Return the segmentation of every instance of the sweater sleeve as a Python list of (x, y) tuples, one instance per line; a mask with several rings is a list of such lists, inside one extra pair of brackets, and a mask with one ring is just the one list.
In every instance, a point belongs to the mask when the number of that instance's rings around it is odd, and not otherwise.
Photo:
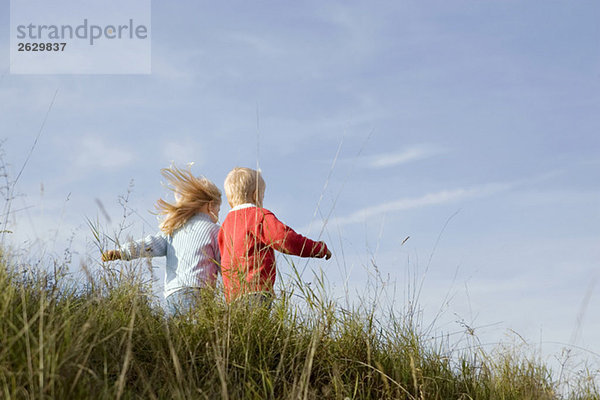
[(322, 242), (316, 242), (297, 233), (277, 219), (273, 213), (267, 211), (264, 215), (263, 220), (262, 228), (259, 233), (263, 242), (274, 249), (281, 252), (302, 257), (324, 257), (327, 251), (327, 246)]
[(160, 232), (155, 235), (151, 235), (139, 240), (130, 242), (120, 247), (121, 256), (123, 260), (130, 260), (142, 257), (149, 257), (166, 256), (167, 246), (167, 236), (162, 232)]

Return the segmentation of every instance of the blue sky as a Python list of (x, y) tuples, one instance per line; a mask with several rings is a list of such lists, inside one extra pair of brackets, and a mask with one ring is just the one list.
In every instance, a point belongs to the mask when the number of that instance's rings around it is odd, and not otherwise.
[[(299, 232), (328, 241), (335, 255), (330, 262), (309, 261), (305, 279), (322, 266), (336, 293), (362, 291), (366, 277), (372, 274), (371, 261), (403, 291), (413, 275), (425, 276), (421, 300), (426, 320), (444, 308), (439, 329), (449, 332), (461, 330), (460, 320), (474, 326), (495, 325), (476, 331), (489, 342), (501, 340), (513, 330), (532, 343), (544, 342), (547, 349), (575, 344), (600, 354), (600, 286), (596, 285), (600, 265), (600, 4), (592, 1), (473, 1), (275, 2), (153, 2), (152, 7), (152, 75), (9, 75), (9, 2), (4, 0), (0, 9), (0, 112), (4, 157), (14, 177), (24, 162), (56, 91), (56, 98), (38, 142), (16, 188), (17, 195), (10, 220), (10, 240), (18, 246), (36, 246), (51, 254), (61, 254), (72, 236), (72, 249), (81, 257), (96, 257), (84, 218), (101, 216), (95, 199), (99, 199), (113, 219), (106, 229), (115, 229), (122, 213), (117, 200), (134, 181), (129, 207), (134, 210), (127, 233), (133, 237), (156, 230), (156, 220), (149, 212), (157, 198), (164, 195), (159, 170), (173, 161), (181, 166), (194, 161), (193, 172), (205, 175), (221, 186), (226, 173), (235, 165), (260, 166), (267, 182), (265, 205)], [(281, 279), (285, 280), (290, 267), (280, 259)], [(452, 300), (442, 307), (447, 293)], [(229, 208), (223, 205), (221, 221)]]

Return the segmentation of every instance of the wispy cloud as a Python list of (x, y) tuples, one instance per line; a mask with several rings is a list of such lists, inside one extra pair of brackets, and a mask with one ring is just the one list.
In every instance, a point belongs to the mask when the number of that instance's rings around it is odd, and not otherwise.
[(163, 155), (164, 159), (179, 166), (191, 163), (198, 165), (203, 165), (205, 162), (204, 155), (195, 142), (186, 138), (187, 139), (181, 139), (177, 141), (171, 141), (163, 144)]
[(424, 145), (417, 145), (392, 153), (384, 153), (371, 156), (366, 158), (366, 166), (373, 169), (378, 169), (390, 167), (432, 157), (447, 152), (447, 150), (440, 147), (422, 144)]
[[(170, 81), (180, 81), (189, 83), (200, 73), (197, 69), (197, 60), (206, 56), (203, 50), (186, 48), (185, 51), (175, 51), (172, 47), (159, 44), (157, 44), (153, 50), (152, 63), (152, 77)], [(206, 71), (201, 72), (206, 74)]]
[(258, 35), (247, 32), (231, 32), (226, 36), (232, 41), (240, 44), (243, 46), (248, 47), (259, 54), (268, 55), (276, 55), (281, 53), (281, 46), (280, 46), (274, 42), (273, 38), (269, 39), (262, 37)]
[(335, 218), (329, 222), (329, 224), (340, 225), (345, 225), (362, 222), (369, 218), (394, 212), (424, 207), (449, 203), (473, 198), (490, 196), (508, 190), (514, 185), (510, 183), (494, 183), (468, 188), (462, 188), (450, 190), (445, 190), (433, 193), (426, 194), (420, 197), (404, 198), (361, 209), (354, 212), (346, 216)]
[(101, 137), (88, 135), (82, 138), (75, 156), (75, 162), (79, 167), (90, 168), (111, 169), (126, 166), (134, 160), (134, 154), (131, 152), (115, 144), (106, 143)]

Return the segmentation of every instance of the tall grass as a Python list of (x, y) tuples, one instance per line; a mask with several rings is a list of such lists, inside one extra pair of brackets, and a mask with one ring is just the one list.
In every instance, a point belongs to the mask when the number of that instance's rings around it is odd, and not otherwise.
[[(422, 328), (416, 302), (421, 285), (415, 281), (406, 306), (399, 310), (393, 307), (383, 310), (379, 302), (380, 287), (367, 284), (368, 292), (362, 302), (340, 302), (332, 298), (323, 275), (316, 277), (314, 286), (305, 284), (295, 266), (291, 266), (294, 274), (269, 310), (241, 302), (228, 306), (219, 291), (204, 291), (193, 311), (168, 319), (158, 304), (152, 288), (152, 270), (146, 271), (144, 263), (98, 264), (94, 269), (83, 266), (81, 275), (73, 276), (69, 269), (70, 258), (29, 263), (12, 256), (3, 239), (8, 234), (7, 221), (15, 183), (9, 181), (0, 153), (0, 192), (5, 201), (0, 240), (0, 398), (5, 399), (408, 399), (600, 399), (600, 393), (593, 371), (584, 371), (576, 381), (569, 382), (566, 394), (545, 363), (515, 346), (500, 346), (489, 353), (473, 342), (458, 351), (443, 339), (431, 340), (429, 328)], [(126, 228), (129, 192), (119, 200), (123, 208), (123, 221), (113, 236), (115, 245)], [(88, 220), (96, 244), (102, 248), (109, 237), (103, 234), (99, 222)], [(30, 259), (45, 258), (38, 254), (28, 254)]]
[[(216, 399), (561, 399), (549, 369), (534, 357), (528, 359), (516, 348), (500, 348), (488, 354), (476, 346), (452, 351), (440, 341), (426, 340), (413, 315), (396, 314), (392, 309), (382, 318), (371, 305), (344, 309), (322, 291), (306, 286), (297, 278), (277, 299), (270, 310), (255, 308), (245, 303), (226, 305), (218, 292), (205, 291), (193, 312), (167, 319), (156, 303), (151, 288), (140, 273), (115, 277), (115, 271), (101, 268), (95, 273), (87, 273), (77, 285), (60, 265), (51, 273), (15, 262), (3, 252), (0, 256), (0, 397), (8, 399), (81, 398), (108, 399)], [(580, 383), (572, 383), (568, 398), (579, 399), (599, 398), (598, 388), (593, 381), (582, 379)]]

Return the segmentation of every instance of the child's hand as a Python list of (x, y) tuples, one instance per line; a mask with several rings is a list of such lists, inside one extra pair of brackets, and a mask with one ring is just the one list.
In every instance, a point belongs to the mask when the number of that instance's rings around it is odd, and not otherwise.
[(119, 260), (121, 259), (121, 255), (120, 251), (116, 250), (111, 250), (102, 253), (102, 261), (105, 262), (110, 261)]
[(327, 260), (329, 260), (330, 259), (332, 255), (331, 251), (327, 248), (325, 242), (321, 241), (322, 242), (318, 242), (323, 245), (326, 250), (325, 254), (319, 254), (319, 257), (323, 257)]

